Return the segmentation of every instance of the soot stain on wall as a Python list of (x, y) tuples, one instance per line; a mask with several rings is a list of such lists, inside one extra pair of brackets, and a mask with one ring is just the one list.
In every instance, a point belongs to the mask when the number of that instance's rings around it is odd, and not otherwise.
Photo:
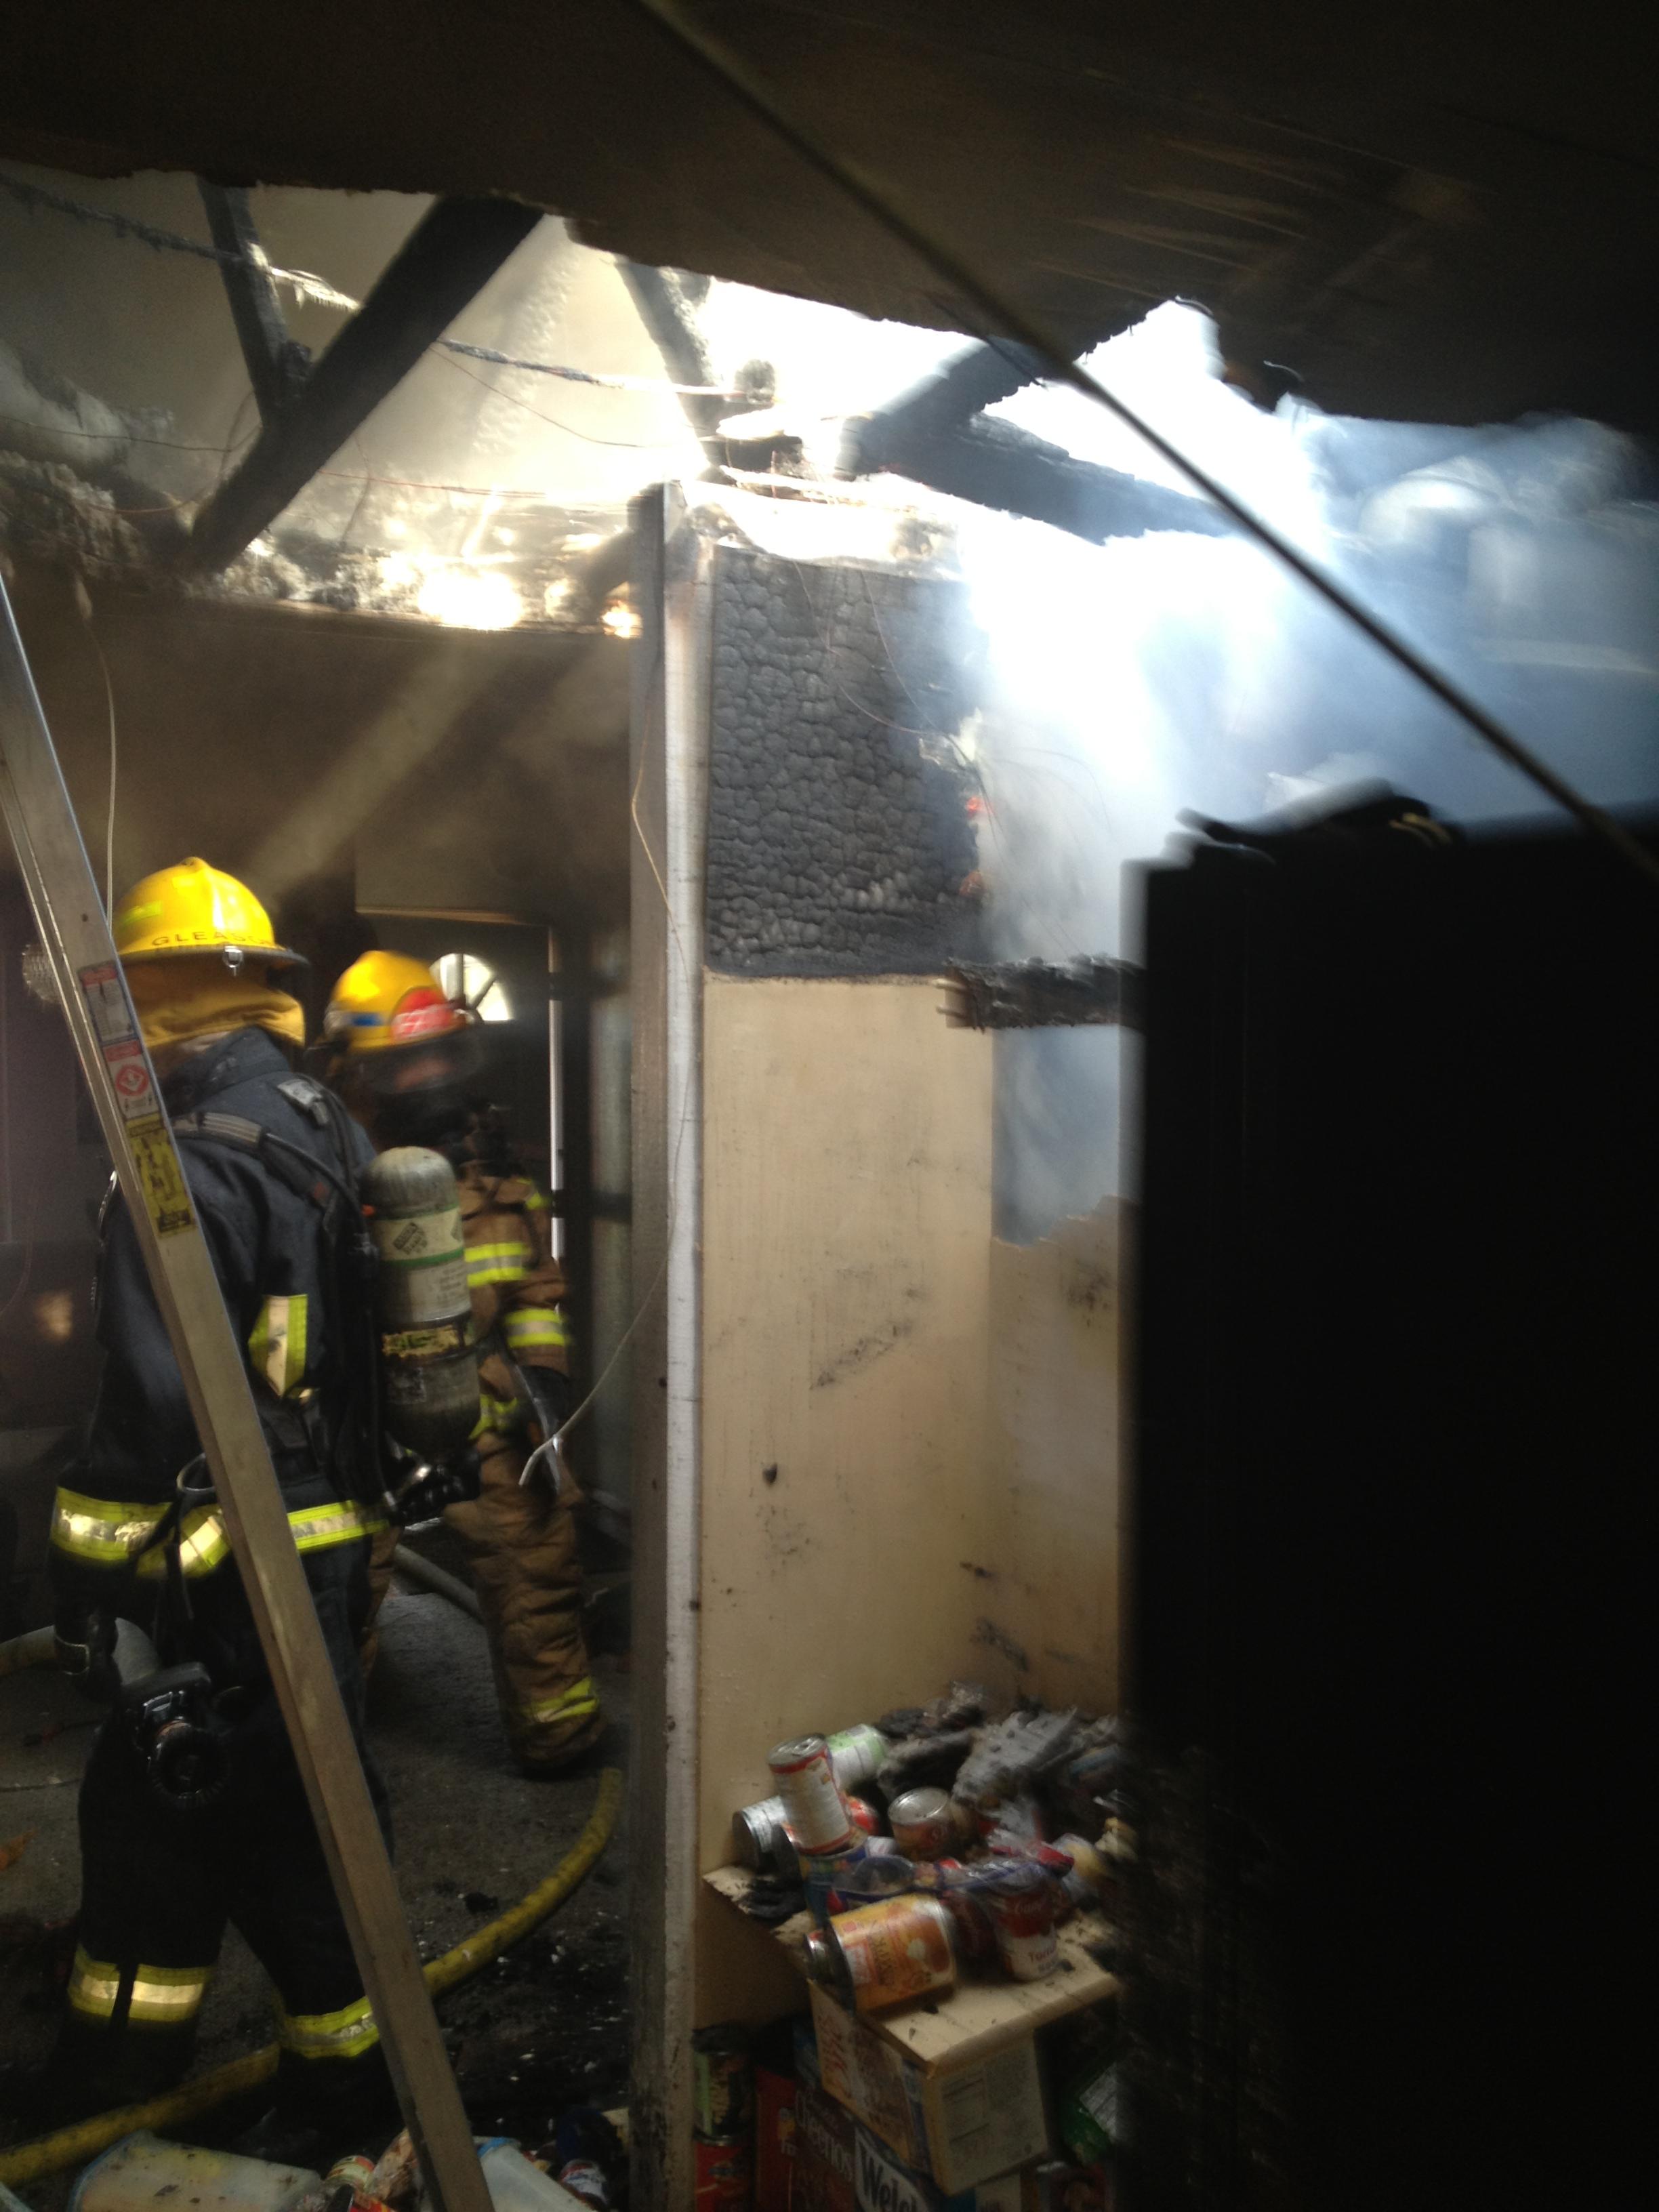
[(714, 562), (708, 872), (708, 960), (716, 969), (752, 975), (927, 974), (976, 949), (980, 930), (975, 830), (969, 809), (978, 782), (954, 735), (976, 701), (978, 641), (961, 584), (935, 575), (793, 561), (722, 544)]

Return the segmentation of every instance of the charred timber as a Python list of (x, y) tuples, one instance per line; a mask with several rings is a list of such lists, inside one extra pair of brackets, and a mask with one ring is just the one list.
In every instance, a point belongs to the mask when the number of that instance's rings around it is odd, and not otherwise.
[(945, 1011), (951, 1025), (981, 1030), (1088, 1025), (1118, 1026), (1139, 1030), (1142, 1025), (1143, 971), (1133, 964), (1105, 957), (1082, 957), (1063, 966), (1038, 960), (1002, 963), (954, 963), (947, 971)]
[(357, 429), (541, 220), (542, 210), (505, 200), (449, 199), (433, 205), (383, 273), (360, 308), (316, 363), (301, 390), (267, 422), (243, 462), (201, 507), (183, 556), (186, 568), (210, 571), (225, 567), (283, 511)]
[(955, 428), (920, 428), (892, 437), (883, 416), (850, 425), (840, 465), (843, 476), (890, 471), (944, 494), (1058, 527), (1091, 542), (1166, 531), (1217, 536), (1229, 534), (1231, 526), (1204, 501), (1079, 459), (1006, 422), (981, 418)]
[(221, 185), (204, 178), (198, 180), (214, 245), (223, 255), (235, 257), (222, 263), (222, 271), (238, 338), (262, 421), (268, 422), (296, 395), (304, 382), (310, 366), (310, 349), (289, 337), (280, 298), (254, 227), (247, 191), (244, 188)]

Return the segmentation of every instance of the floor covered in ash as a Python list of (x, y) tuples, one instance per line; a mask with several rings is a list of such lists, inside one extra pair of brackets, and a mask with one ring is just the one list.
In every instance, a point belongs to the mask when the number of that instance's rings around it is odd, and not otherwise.
[[(386, 1601), (369, 1699), (371, 1741), (392, 1794), (398, 1883), (423, 1957), (437, 1956), (540, 1884), (575, 1844), (594, 1808), (598, 1772), (532, 1783), (519, 1776), (504, 1747), (483, 1630), (445, 1598), (398, 1586)], [(476, 2131), (542, 2143), (560, 2113), (576, 2103), (612, 2107), (626, 2102), (629, 2040), (625, 1839), (619, 1832), (576, 1893), (527, 1938), (439, 2001), (439, 2016)], [(46, 2055), (60, 1994), (47, 1985), (40, 1943), (29, 1938), (40, 1922), (67, 1923), (77, 1908), (76, 1778), (93, 1737), (86, 1703), (50, 1669), (0, 1680), (0, 2063)], [(198, 2069), (208, 2069), (270, 2039), (270, 2009), (263, 1972), (233, 1929), (203, 2008)], [(628, 1678), (613, 1659), (599, 1658), (594, 1670), (607, 1714), (625, 1730)], [(23, 2192), (30, 2204), (49, 2212), (59, 2192), (39, 2183)], [(422, 1544), (448, 1566), (459, 1564), (444, 1549)]]

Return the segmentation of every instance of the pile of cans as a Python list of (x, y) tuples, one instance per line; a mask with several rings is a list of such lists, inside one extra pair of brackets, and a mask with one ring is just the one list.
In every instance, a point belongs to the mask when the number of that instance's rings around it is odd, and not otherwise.
[(769, 1755), (775, 1795), (734, 1815), (734, 1841), (740, 1861), (787, 1884), (799, 1884), (817, 1926), (807, 1936), (808, 1971), (860, 2011), (948, 1994), (964, 1968), (985, 1968), (1024, 1982), (1042, 1978), (1060, 1963), (1056, 1929), (1073, 1912), (1110, 1894), (1114, 1869), (1097, 1844), (1071, 1832), (1047, 1844), (1033, 1803), (975, 1813), (939, 1788), (909, 1789), (882, 1804), (878, 1778), (887, 1745), (879, 1730), (867, 1723), (829, 1737), (811, 1735), (778, 1745)]

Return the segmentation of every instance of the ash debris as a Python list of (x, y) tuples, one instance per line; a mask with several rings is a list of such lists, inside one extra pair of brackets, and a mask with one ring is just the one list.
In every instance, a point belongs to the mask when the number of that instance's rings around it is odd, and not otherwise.
[(708, 940), (710, 964), (735, 972), (780, 975), (927, 973), (975, 948), (978, 933), (976, 852), (969, 804), (979, 787), (953, 736), (975, 703), (975, 654), (963, 587), (952, 580), (828, 563), (805, 564), (723, 544), (715, 558), (708, 873)]

